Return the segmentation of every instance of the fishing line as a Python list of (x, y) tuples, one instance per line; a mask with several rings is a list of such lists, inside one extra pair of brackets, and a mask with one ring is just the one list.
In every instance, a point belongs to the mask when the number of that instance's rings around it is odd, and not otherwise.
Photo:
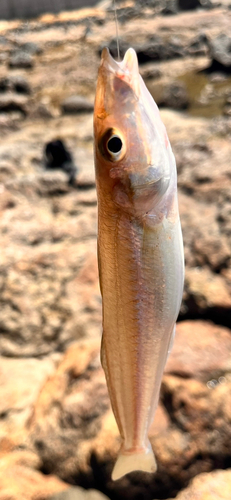
[(121, 58), (120, 56), (119, 39), (119, 35), (118, 24), (117, 9), (116, 4), (116, 0), (113, 0), (114, 6), (114, 13), (116, 29), (116, 34), (117, 46), (118, 60), (122, 59)]

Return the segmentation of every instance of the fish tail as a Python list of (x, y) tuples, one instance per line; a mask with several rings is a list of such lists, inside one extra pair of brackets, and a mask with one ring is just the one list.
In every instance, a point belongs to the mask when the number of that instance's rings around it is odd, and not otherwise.
[(116, 480), (120, 478), (126, 474), (135, 471), (143, 471), (153, 473), (157, 470), (157, 466), (153, 451), (149, 442), (147, 447), (141, 450), (135, 451), (136, 450), (130, 451), (124, 450), (123, 445), (121, 448), (116, 462), (114, 468), (112, 472), (112, 479)]

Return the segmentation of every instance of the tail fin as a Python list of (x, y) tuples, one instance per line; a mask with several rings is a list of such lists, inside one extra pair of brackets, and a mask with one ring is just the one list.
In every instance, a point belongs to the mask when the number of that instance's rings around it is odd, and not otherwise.
[(144, 471), (154, 473), (157, 469), (156, 461), (150, 444), (149, 442), (149, 446), (141, 451), (133, 452), (124, 451), (123, 446), (121, 449), (113, 470), (112, 473), (112, 479), (116, 480), (128, 473), (139, 470), (140, 471)]

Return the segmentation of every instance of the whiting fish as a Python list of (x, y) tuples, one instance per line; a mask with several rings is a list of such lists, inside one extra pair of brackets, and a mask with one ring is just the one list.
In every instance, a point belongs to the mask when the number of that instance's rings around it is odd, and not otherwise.
[(155, 459), (147, 434), (157, 406), (163, 371), (174, 335), (175, 325), (182, 298), (184, 267), (182, 238), (177, 199), (177, 181), (175, 161), (164, 125), (161, 120), (158, 108), (148, 91), (139, 73), (137, 57), (134, 49), (129, 49), (121, 62), (116, 62), (107, 49), (103, 49), (99, 70), (94, 111), (95, 163), (98, 200), (98, 250), (99, 272), (103, 306), (103, 331), (101, 357), (106, 377), (112, 407), (122, 439), (121, 449), (112, 474), (114, 480), (134, 470), (153, 472), (157, 469)]

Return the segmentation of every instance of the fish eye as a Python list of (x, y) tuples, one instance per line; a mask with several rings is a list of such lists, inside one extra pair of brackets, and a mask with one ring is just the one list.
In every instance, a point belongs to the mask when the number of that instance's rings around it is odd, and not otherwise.
[(123, 144), (121, 139), (118, 135), (114, 135), (108, 140), (107, 144), (107, 148), (109, 152), (109, 153), (116, 154), (120, 153), (121, 149), (122, 151)]
[(112, 162), (117, 162), (121, 160), (124, 156), (126, 151), (124, 138), (120, 132), (113, 128), (109, 128), (104, 134), (101, 139), (99, 143), (99, 148), (102, 155), (108, 160)]

